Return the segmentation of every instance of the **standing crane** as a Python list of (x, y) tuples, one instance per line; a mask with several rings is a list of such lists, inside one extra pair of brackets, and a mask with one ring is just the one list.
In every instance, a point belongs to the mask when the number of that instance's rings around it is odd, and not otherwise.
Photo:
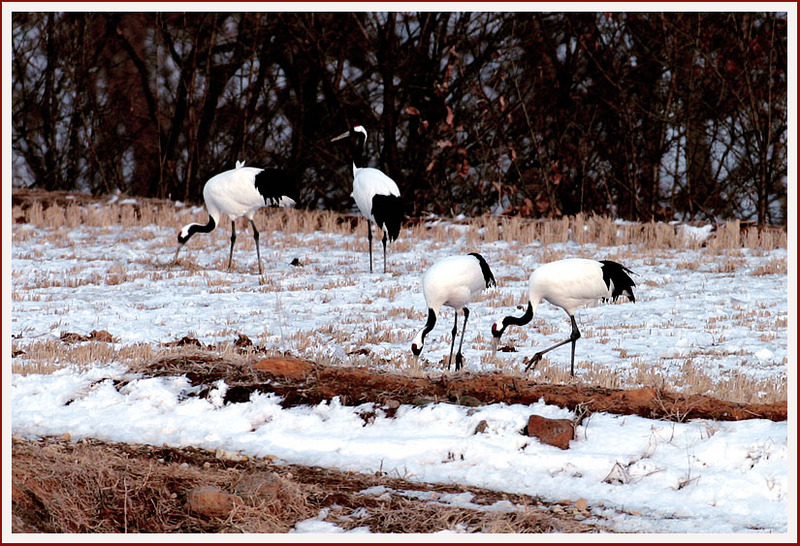
[(463, 310), (464, 319), (459, 347), (456, 354), (455, 371), (461, 370), (463, 363), (462, 349), (469, 312), (468, 305), (485, 289), (496, 286), (496, 281), (486, 260), (478, 253), (449, 256), (437, 261), (427, 269), (422, 278), (423, 293), (428, 309), (427, 325), (413, 338), (411, 349), (414, 356), (418, 358), (423, 348), (425, 337), (434, 327), (442, 305), (452, 307), (455, 311), (455, 321), (453, 327), (450, 354), (448, 360), (448, 371), (452, 360), (458, 321), (458, 311)]
[(399, 189), (396, 183), (379, 169), (367, 167), (363, 156), (367, 133), (363, 126), (357, 125), (350, 130), (332, 139), (332, 143), (349, 137), (349, 146), (353, 168), (353, 189), (351, 195), (354, 199), (361, 213), (367, 220), (370, 261), (370, 274), (373, 270), (372, 259), (372, 221), (383, 230), (384, 272), (386, 274), (386, 252), (387, 242), (394, 241), (398, 237), (403, 219), (403, 207)]

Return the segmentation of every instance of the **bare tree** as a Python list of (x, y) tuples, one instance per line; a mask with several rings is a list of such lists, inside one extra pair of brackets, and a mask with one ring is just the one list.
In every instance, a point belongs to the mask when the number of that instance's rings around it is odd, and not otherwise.
[(641, 220), (738, 218), (786, 223), (787, 129), (787, 16), (776, 13), (316, 12), (210, 13), (72, 13), (13, 13), (13, 143), (15, 184), (103, 193), (119, 189), (133, 194), (199, 201), (205, 179), (241, 160), (264, 166), (280, 166), (295, 174), (305, 205), (343, 210), (352, 207), (347, 151), (327, 141), (356, 122), (367, 126), (369, 163), (388, 171), (399, 183), (411, 214), (479, 214), (490, 211), (531, 216), (557, 216), (591, 212)]

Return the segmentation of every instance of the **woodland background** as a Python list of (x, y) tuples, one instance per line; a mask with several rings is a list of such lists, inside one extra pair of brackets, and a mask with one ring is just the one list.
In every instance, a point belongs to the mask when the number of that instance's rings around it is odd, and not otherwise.
[(787, 15), (778, 13), (623, 13), (449, 12), (77, 13), (12, 13), (13, 67), (12, 132), (14, 185), (41, 189), (125, 194), (201, 203), (203, 182), (242, 159), (252, 166), (280, 166), (292, 172), (301, 190), (302, 206), (349, 211), (352, 174), (345, 147), (328, 141), (356, 123), (367, 127), (369, 165), (383, 169), (399, 183), (409, 215), (506, 213), (529, 217), (557, 217), (585, 212), (636, 221), (734, 219), (785, 226), (787, 219)]

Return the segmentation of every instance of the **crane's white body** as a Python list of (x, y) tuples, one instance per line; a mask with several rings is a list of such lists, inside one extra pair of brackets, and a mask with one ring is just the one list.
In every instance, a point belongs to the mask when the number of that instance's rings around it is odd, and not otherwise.
[(575, 311), (581, 307), (612, 297), (614, 285), (607, 286), (603, 279), (602, 263), (596, 260), (577, 258), (570, 258), (547, 263), (537, 267), (531, 275), (529, 281), (529, 299), (533, 307), (534, 315), (542, 299), (565, 310), (568, 315), (574, 315)]
[[(218, 225), (223, 213), (233, 220), (242, 217), (252, 220), (259, 209), (272, 204), (257, 189), (255, 185), (256, 176), (265, 169), (260, 168), (243, 166), (216, 175), (209, 179), (203, 189), (203, 196), (208, 213)], [(295, 205), (295, 201), (287, 196), (281, 196), (277, 206), (291, 207)], [(189, 226), (185, 226), (182, 230), (188, 230)]]
[[(378, 224), (373, 211), (373, 200), (376, 195), (391, 195), (396, 197), (400, 197), (400, 191), (396, 183), (387, 175), (378, 169), (369, 167), (357, 167), (354, 163), (353, 168), (353, 189), (351, 194), (359, 210), (363, 216), (369, 220)], [(379, 225), (383, 230), (385, 226)]]
[(451, 361), (457, 327), (458, 310), (464, 313), (464, 325), (458, 352), (456, 356), (456, 370), (461, 367), (461, 349), (469, 311), (467, 307), (483, 290), (495, 285), (495, 280), (487, 263), (480, 255), (479, 254), (458, 255), (442, 258), (429, 267), (423, 275), (422, 282), (423, 293), (428, 309), (428, 320), (425, 327), (417, 333), (412, 342), (412, 352), (418, 357), (424, 345), (425, 336), (432, 330), (443, 306), (447, 306), (455, 309), (455, 321), (452, 333), (452, 339), (450, 357)]
[(438, 315), (442, 306), (447, 306), (459, 311), (474, 300), (486, 287), (487, 283), (477, 259), (470, 255), (456, 255), (443, 258), (431, 265), (424, 274), (422, 280), (423, 293), (427, 306)]

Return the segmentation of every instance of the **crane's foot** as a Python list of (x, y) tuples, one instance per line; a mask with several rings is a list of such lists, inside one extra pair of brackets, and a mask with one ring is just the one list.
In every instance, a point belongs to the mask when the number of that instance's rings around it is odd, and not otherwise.
[(536, 353), (528, 362), (526, 366), (524, 371), (526, 372), (530, 369), (535, 370), (536, 365), (542, 359), (543, 355), (543, 353)]
[(455, 364), (455, 371), (460, 371), (463, 367), (463, 357), (461, 353), (457, 353), (456, 355)]

